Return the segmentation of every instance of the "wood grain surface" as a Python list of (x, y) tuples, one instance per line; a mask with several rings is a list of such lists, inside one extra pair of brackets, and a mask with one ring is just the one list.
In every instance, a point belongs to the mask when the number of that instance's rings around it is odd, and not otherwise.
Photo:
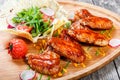
[[(82, 68), (81, 66), (77, 68), (75, 68), (71, 63), (69, 66), (67, 69), (68, 69), (68, 73), (66, 73), (63, 77), (57, 78), (57, 80), (60, 79), (60, 80), (73, 79), (77, 79), (81, 77), (85, 76), (99, 69), (110, 62), (111, 61), (116, 58), (119, 54), (118, 52), (120, 51), (120, 47), (116, 48), (112, 48), (108, 47), (102, 49), (106, 52), (106, 56), (96, 56), (93, 54), (95, 48), (96, 50), (96, 47), (95, 47), (92, 49), (93, 51), (92, 53), (89, 52), (93, 57), (93, 59), (89, 60), (88, 59), (85, 63), (87, 67), (86, 68)], [(8, 42), (12, 37), (13, 39), (14, 35), (10, 35), (9, 33), (0, 32), (0, 34), (1, 36), (5, 36), (6, 37), (1, 37), (0, 45), (0, 80), (18, 80), (19, 78), (19, 74), (21, 71), (26, 69), (27, 67), (27, 66), (23, 60), (15, 60), (11, 59), (10, 55), (7, 54), (7, 50), (5, 50), (5, 47), (4, 49), (6, 42)], [(80, 3), (68, 1), (62, 2), (59, 1), (59, 3), (65, 7), (65, 8), (71, 12), (72, 11), (79, 8), (85, 8), (87, 9), (92, 13), (99, 16), (107, 17), (113, 21), (114, 23), (115, 30), (114, 31), (112, 37), (116, 38), (120, 38), (119, 33), (120, 35), (119, 29), (120, 29), (119, 25), (120, 27), (120, 16), (119, 16), (114, 13), (102, 8), (94, 6), (89, 4), (83, 3), (80, 2)], [(28, 51), (30, 52), (32, 51), (35, 52), (31, 46), (33, 44), (29, 44), (31, 45), (29, 46), (31, 50)], [(98, 74), (92, 74), (94, 75), (93, 78), (96, 79), (98, 78), (94, 76)], [(89, 80), (92, 78), (89, 79), (90, 75), (88, 78), (87, 76), (87, 79), (83, 78), (86, 80)], [(102, 75), (105, 75), (101, 72), (97, 73)], [(104, 70), (106, 70), (111, 67), (113, 66), (107, 66), (109, 67)], [(109, 79), (113, 77), (114, 76), (109, 76)], [(66, 63), (62, 61), (62, 64), (64, 64)], [(118, 78), (119, 77), (114, 78), (117, 80)], [(44, 80), (46, 77), (45, 75)], [(85, 48), (87, 47), (85, 46), (84, 46)], [(111, 64), (114, 65), (114, 63)], [(108, 72), (109, 74), (109, 69)], [(30, 43), (29, 41), (28, 43)], [(99, 77), (101, 77), (100, 75)]]

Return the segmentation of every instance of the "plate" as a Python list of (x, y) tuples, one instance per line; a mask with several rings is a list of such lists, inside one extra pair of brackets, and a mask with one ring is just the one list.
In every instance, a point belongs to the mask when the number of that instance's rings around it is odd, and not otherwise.
[[(75, 79), (82, 78), (80, 77), (86, 76), (91, 73), (99, 69), (107, 64), (120, 55), (120, 47), (112, 48), (110, 46), (104, 47), (98, 47), (100, 48), (93, 46), (87, 45), (83, 45), (83, 47), (87, 53), (86, 55), (88, 56), (86, 62), (85, 60), (84, 65), (82, 64), (76, 67), (75, 67), (71, 62), (67, 68), (67, 72), (61, 77), (57, 78), (50, 78), (53, 79), (60, 80)], [(19, 76), (20, 72), (26, 69), (27, 69), (27, 65), (22, 59), (20, 60), (13, 60), (5, 48), (5, 46), (9, 40), (17, 36), (4, 32), (0, 31), (0, 64), (0, 80), (19, 80)], [(114, 29), (112, 31), (109, 36), (111, 36), (111, 38), (119, 38), (120, 40), (120, 16), (108, 10), (101, 8), (100, 7), (85, 3), (81, 2), (65, 1), (59, 1), (59, 2), (64, 8), (70, 12), (74, 11), (75, 10), (80, 8), (80, 9), (84, 8), (87, 9), (93, 14), (97, 16), (106, 17), (112, 20), (113, 22)], [(29, 51), (27, 52), (37, 53), (37, 51), (33, 49), (33, 44), (27, 40), (25, 40), (29, 45)], [(66, 65), (67, 62), (65, 61), (61, 61), (61, 65)], [(49, 77), (45, 75), (41, 78), (46, 80)], [(96, 55), (96, 52), (99, 48), (100, 52), (100, 53)], [(105, 32), (108, 33), (110, 32)]]

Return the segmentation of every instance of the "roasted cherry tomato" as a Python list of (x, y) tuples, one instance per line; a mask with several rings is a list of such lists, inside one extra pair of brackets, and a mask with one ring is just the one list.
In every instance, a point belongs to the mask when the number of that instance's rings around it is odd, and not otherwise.
[(19, 30), (23, 30), (24, 31), (29, 32), (34, 28), (26, 26), (18, 25), (16, 28)]
[(8, 49), (8, 53), (13, 57), (11, 58), (18, 59), (23, 58), (26, 54), (28, 50), (27, 44), (21, 39), (12, 39), (9, 43), (8, 47), (9, 45)]

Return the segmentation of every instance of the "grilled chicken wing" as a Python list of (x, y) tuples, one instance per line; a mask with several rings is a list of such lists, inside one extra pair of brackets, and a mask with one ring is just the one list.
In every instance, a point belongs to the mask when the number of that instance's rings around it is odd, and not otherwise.
[(68, 34), (72, 37), (80, 42), (82, 42), (96, 45), (100, 46), (104, 46), (108, 45), (108, 41), (106, 37), (103, 35), (90, 30), (68, 30)]
[(77, 20), (88, 17), (92, 17), (93, 15), (86, 9), (79, 9), (81, 10), (76, 10), (75, 15), (75, 20)]
[(84, 9), (80, 9), (82, 10), (77, 10), (75, 13), (74, 21), (80, 20), (80, 24), (85, 25), (83, 26), (87, 26), (93, 29), (108, 29), (112, 28), (113, 24), (113, 22), (107, 18), (95, 16), (91, 14), (88, 10)]
[(106, 18), (100, 17), (87, 17), (82, 19), (81, 18), (80, 22), (82, 25), (87, 26), (93, 29), (108, 29), (112, 28), (113, 24), (114, 23), (110, 20)]
[(34, 55), (29, 55), (28, 58), (28, 63), (32, 69), (33, 69), (41, 73), (51, 75), (57, 74), (60, 70), (61, 69), (60, 64), (60, 56), (54, 52), (50, 50), (48, 50), (44, 51), (42, 54)]
[(60, 55), (65, 57), (75, 62), (78, 62), (79, 63), (84, 61), (85, 59), (84, 51), (82, 47), (78, 44), (73, 43), (72, 41), (63, 39), (61, 38), (56, 38), (54, 37), (49, 40), (48, 45), (50, 45), (54, 50), (56, 52)]

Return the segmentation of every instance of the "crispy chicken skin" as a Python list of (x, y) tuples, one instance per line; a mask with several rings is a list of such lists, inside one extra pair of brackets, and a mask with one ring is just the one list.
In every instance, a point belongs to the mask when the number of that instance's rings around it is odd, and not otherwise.
[(34, 55), (29, 55), (28, 58), (28, 63), (32, 69), (33, 69), (39, 72), (44, 74), (51, 75), (57, 74), (60, 70), (61, 69), (60, 64), (60, 56), (54, 52), (50, 50), (48, 50), (44, 51), (42, 54)]
[(108, 41), (106, 37), (103, 35), (90, 30), (84, 30), (80, 29), (82, 30), (68, 30), (68, 34), (73, 38), (80, 42), (92, 44), (100, 46), (104, 46), (108, 45)]
[(80, 9), (82, 10), (78, 10), (75, 12), (75, 16), (73, 21), (75, 22), (76, 21), (80, 20), (80, 24), (85, 25), (83, 26), (87, 26), (92, 29), (108, 29), (112, 28), (113, 24), (113, 22), (107, 18), (95, 16), (90, 13), (87, 9)]
[(78, 9), (80, 10), (76, 10), (75, 13), (75, 20), (77, 20), (88, 17), (92, 17), (93, 15), (86, 9)]
[(113, 22), (110, 20), (106, 18), (100, 17), (88, 17), (81, 19), (80, 22), (82, 25), (87, 26), (93, 29), (108, 29), (112, 28)]
[(63, 39), (61, 38), (56, 38), (54, 37), (50, 39), (48, 43), (48, 45), (52, 47), (56, 53), (57, 52), (60, 56), (63, 56), (71, 60), (71, 61), (80, 63), (84, 61), (85, 59), (84, 51), (82, 47), (78, 44), (73, 43), (72, 41)]

